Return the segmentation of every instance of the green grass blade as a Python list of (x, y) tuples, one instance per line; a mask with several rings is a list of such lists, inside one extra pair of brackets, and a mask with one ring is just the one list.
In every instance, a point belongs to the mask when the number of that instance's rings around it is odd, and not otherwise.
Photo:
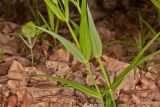
[(51, 0), (45, 0), (45, 2), (48, 7), (49, 8), (50, 8), (55, 15), (60, 19), (63, 21), (65, 21), (65, 17), (60, 9), (59, 7), (58, 9), (58, 6), (50, 1)]
[(74, 46), (71, 42), (59, 35), (50, 31), (40, 27), (36, 27), (38, 28), (53, 36), (53, 37), (57, 39), (63, 44), (66, 49), (70, 51), (75, 58), (79, 61), (83, 63), (86, 63), (87, 61), (84, 56), (80, 49)]
[(58, 0), (52, 0), (52, 2), (56, 4), (57, 6), (58, 4)]
[(116, 90), (117, 88), (123, 80), (128, 73), (137, 66), (136, 64), (144, 53), (153, 42), (159, 37), (160, 33), (159, 33), (145, 46), (135, 58), (129, 67), (127, 67), (123, 72), (122, 71), (114, 81), (111, 87), (112, 87), (112, 90)]
[(69, 20), (69, 0), (64, 0), (64, 4), (65, 12), (65, 17), (67, 23)]
[(152, 33), (155, 35), (158, 33), (151, 27), (151, 26), (148, 22), (143, 19), (142, 20), (142, 21), (145, 25), (150, 31)]
[(159, 9), (160, 9), (160, 0), (151, 0), (154, 5)]
[(52, 30), (44, 17), (39, 10), (38, 13), (40, 17), (49, 30)]
[(90, 11), (88, 7), (88, 14), (89, 24), (90, 34), (91, 42), (92, 52), (95, 57), (100, 57), (102, 54), (102, 45), (101, 40), (97, 31), (92, 17)]
[(70, 18), (70, 22), (75, 30), (75, 33), (76, 37), (77, 37), (80, 31), (80, 29), (78, 25), (72, 20)]
[(51, 9), (47, 6), (48, 17), (49, 21), (52, 31), (56, 30), (55, 29), (55, 25), (54, 14)]
[(82, 0), (81, 12), (81, 16), (80, 29), (80, 47), (85, 56), (87, 60), (89, 60), (91, 56), (91, 44), (89, 32), (88, 18), (87, 15), (87, 1), (86, 0)]
[(135, 58), (130, 65), (119, 74), (117, 78), (116, 78), (111, 86), (111, 87), (106, 89), (103, 94), (104, 95), (109, 92), (109, 89), (111, 88), (114, 92), (120, 84), (124, 79), (127, 74), (136, 67), (140, 64), (147, 60), (149, 59), (147, 58), (154, 57), (152, 56), (157, 54), (160, 52), (158, 50), (158, 53), (157, 52), (152, 54), (149, 56), (147, 56), (141, 59), (141, 57), (142, 57), (144, 53), (151, 44), (159, 37), (160, 33), (156, 34), (158, 35), (155, 35), (153, 39), (145, 46)]
[(29, 8), (33, 15), (33, 16), (35, 19), (38, 25), (40, 25), (40, 21), (36, 13), (31, 5), (29, 0), (27, 2)]
[(71, 3), (75, 5), (75, 6), (78, 10), (81, 15), (81, 8), (80, 10), (79, 0), (70, 0)]
[(135, 66), (137, 66), (144, 62), (148, 60), (150, 60), (155, 56), (159, 54), (160, 54), (160, 50), (157, 51), (153, 53), (148, 55), (141, 58), (140, 59), (137, 63), (137, 65)]
[(106, 94), (105, 107), (114, 107), (113, 102), (112, 104), (112, 99), (109, 93)]
[[(149, 30), (153, 35), (156, 35), (157, 33), (154, 29), (148, 22), (143, 19), (142, 20), (142, 21)], [(158, 42), (160, 42), (160, 38), (159, 37), (157, 38)]]
[(78, 83), (73, 82), (69, 80), (64, 79), (59, 77), (55, 77), (47, 75), (46, 75), (39, 74), (35, 76), (42, 76), (48, 78), (50, 80), (52, 80), (57, 81), (72, 87), (85, 93), (94, 97), (98, 98), (99, 100), (100, 97), (97, 91), (94, 89), (87, 87), (84, 86)]
[[(44, 34), (44, 31), (39, 29), (36, 29), (36, 35), (38, 36), (42, 34), (43, 32)], [(45, 29), (49, 26), (46, 25), (41, 26), (41, 27)]]

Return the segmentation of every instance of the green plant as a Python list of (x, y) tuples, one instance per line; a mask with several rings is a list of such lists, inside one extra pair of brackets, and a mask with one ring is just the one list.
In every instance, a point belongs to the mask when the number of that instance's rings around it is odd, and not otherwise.
[(156, 8), (158, 19), (159, 24), (160, 22), (160, 0), (151, 0), (151, 1), (154, 5)]
[[(100, 101), (104, 101), (103, 104), (107, 107), (116, 107), (116, 104), (114, 99), (113, 94), (116, 90), (127, 74), (140, 64), (156, 55), (156, 54), (160, 53), (160, 51), (156, 51), (155, 53), (148, 55), (145, 56), (144, 53), (146, 50), (160, 34), (160, 33), (156, 34), (152, 40), (145, 46), (144, 47), (135, 58), (131, 64), (123, 71), (118, 76), (111, 84), (109, 76), (103, 65), (103, 63), (101, 59), (102, 53), (102, 44), (99, 35), (97, 31), (92, 17), (89, 9), (87, 5), (87, 1), (86, 0), (82, 0), (82, 2), (81, 7), (77, 5), (75, 5), (77, 7), (80, 14), (81, 18), (80, 23), (80, 28), (76, 25), (79, 32), (79, 36), (76, 36), (76, 33), (70, 25), (70, 23), (74, 23), (75, 22), (70, 22), (69, 13), (69, 5), (68, 0), (63, 0), (62, 3), (60, 2), (61, 6), (57, 5), (58, 1), (56, 0), (55, 1), (45, 0), (45, 1), (47, 5), (58, 18), (62, 21), (66, 23), (71, 33), (74, 40), (75, 40), (76, 46), (62, 36), (50, 30), (45, 29), (41, 27), (36, 27), (41, 30), (42, 30), (51, 35), (62, 43), (67, 50), (71, 52), (74, 57), (79, 61), (85, 64), (89, 74), (94, 84), (95, 88), (84, 86), (78, 83), (73, 82), (59, 77), (54, 77), (47, 75), (43, 75), (39, 74), (36, 76), (43, 76), (49, 78), (47, 79), (58, 81), (62, 83), (66, 86), (74, 88), (94, 97), (100, 100)], [(93, 75), (92, 71), (91, 71), (89, 62), (91, 58), (91, 56), (94, 56), (98, 61), (102, 70), (103, 76), (105, 77), (106, 85), (105, 89), (100, 89), (97, 84)], [(79, 2), (78, 0), (74, 0), (74, 2), (78, 4)], [(74, 4), (72, 0), (71, 2)]]
[[(20, 37), (25, 44), (30, 50), (31, 57), (32, 63), (33, 66), (34, 62), (33, 48), (35, 44), (37, 37), (37, 35), (39, 35), (43, 33), (43, 31), (38, 29), (37, 30), (33, 22), (29, 22), (27, 23), (26, 24), (22, 26), (22, 32), (20, 33)], [(42, 25), (42, 28), (46, 28), (45, 24), (43, 27)]]

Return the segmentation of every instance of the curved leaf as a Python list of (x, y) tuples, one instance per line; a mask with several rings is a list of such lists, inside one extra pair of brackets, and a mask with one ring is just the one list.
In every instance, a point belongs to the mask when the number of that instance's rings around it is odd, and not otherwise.
[(92, 17), (90, 11), (88, 7), (88, 13), (89, 27), (90, 32), (91, 44), (92, 52), (95, 57), (100, 57), (102, 54), (102, 45), (101, 40), (97, 31)]
[(87, 87), (84, 86), (78, 83), (73, 82), (69, 80), (64, 79), (59, 77), (55, 77), (47, 75), (46, 75), (39, 74), (35, 76), (42, 76), (48, 78), (50, 80), (52, 80), (60, 82), (72, 87), (85, 93), (94, 97), (98, 98), (99, 100), (100, 97), (97, 91), (94, 89)]
[(58, 7), (57, 5), (53, 3), (49, 0), (45, 0), (45, 2), (48, 7), (49, 8), (50, 8), (55, 15), (60, 19), (63, 21), (65, 21), (65, 17), (62, 12)]
[(79, 61), (83, 63), (86, 63), (87, 61), (84, 56), (83, 53), (78, 49), (80, 48), (75, 47), (71, 42), (57, 34), (43, 28), (39, 27), (36, 28), (38, 28), (53, 36), (53, 37), (57, 39), (63, 44), (66, 49), (70, 51), (75, 58)]

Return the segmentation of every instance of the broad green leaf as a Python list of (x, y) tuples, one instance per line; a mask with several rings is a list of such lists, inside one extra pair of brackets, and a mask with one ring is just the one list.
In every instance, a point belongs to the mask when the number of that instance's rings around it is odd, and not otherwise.
[(55, 38), (59, 40), (64, 46), (67, 50), (71, 52), (74, 57), (79, 61), (83, 63), (86, 63), (87, 62), (83, 54), (79, 49), (80, 48), (75, 47), (71, 42), (59, 35), (50, 31), (40, 27), (36, 27), (38, 28), (53, 36)]
[(89, 31), (88, 19), (87, 14), (87, 1), (86, 0), (82, 0), (81, 12), (81, 16), (80, 29), (80, 47), (85, 56), (85, 57), (87, 60), (88, 62), (91, 56), (91, 43)]
[(23, 26), (22, 27), (22, 32), (24, 37), (28, 38), (32, 38), (36, 36), (36, 30), (35, 26), (33, 22), (29, 22)]
[(92, 17), (90, 11), (88, 7), (88, 12), (89, 26), (90, 32), (91, 44), (92, 52), (95, 57), (100, 57), (102, 54), (102, 45), (99, 35), (97, 31)]
[(52, 80), (57, 81), (72, 87), (85, 93), (92, 96), (97, 98), (100, 99), (100, 97), (98, 93), (95, 89), (87, 87), (84, 86), (78, 83), (73, 82), (69, 80), (64, 79), (59, 77), (55, 77), (47, 75), (43, 75), (39, 74), (36, 76), (42, 76), (48, 78), (50, 80)]
[(62, 12), (60, 8), (55, 4), (53, 3), (49, 0), (45, 0), (45, 2), (48, 7), (49, 8), (50, 8), (55, 15), (60, 19), (63, 21), (65, 21), (65, 17)]
[(159, 9), (160, 9), (160, 0), (151, 0), (154, 5)]

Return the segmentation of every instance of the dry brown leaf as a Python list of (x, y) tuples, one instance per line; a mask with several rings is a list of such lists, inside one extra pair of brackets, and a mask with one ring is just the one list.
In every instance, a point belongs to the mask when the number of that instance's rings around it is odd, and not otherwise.
[(46, 65), (48, 69), (53, 69), (55, 73), (55, 75), (62, 76), (60, 77), (65, 77), (69, 72), (71, 70), (68, 64), (68, 63), (56, 61), (48, 61), (47, 60)]
[(24, 80), (24, 76), (25, 72), (24, 73), (25, 70), (23, 66), (18, 62), (17, 61), (13, 61), (13, 63), (10, 68), (7, 76), (9, 78), (17, 80)]
[(32, 103), (31, 107), (50, 107), (48, 102), (39, 102), (41, 103), (33, 104)]
[(11, 97), (10, 95), (8, 99), (8, 103), (7, 107), (17, 107), (18, 103), (18, 99), (17, 96), (13, 95), (11, 95)]
[(28, 92), (26, 91), (23, 97), (23, 102), (22, 107), (30, 107), (30, 102), (28, 96)]
[(70, 53), (62, 48), (58, 49), (57, 50), (53, 52), (54, 53), (50, 55), (49, 60), (54, 61), (55, 61), (55, 60), (68, 62), (70, 58)]

